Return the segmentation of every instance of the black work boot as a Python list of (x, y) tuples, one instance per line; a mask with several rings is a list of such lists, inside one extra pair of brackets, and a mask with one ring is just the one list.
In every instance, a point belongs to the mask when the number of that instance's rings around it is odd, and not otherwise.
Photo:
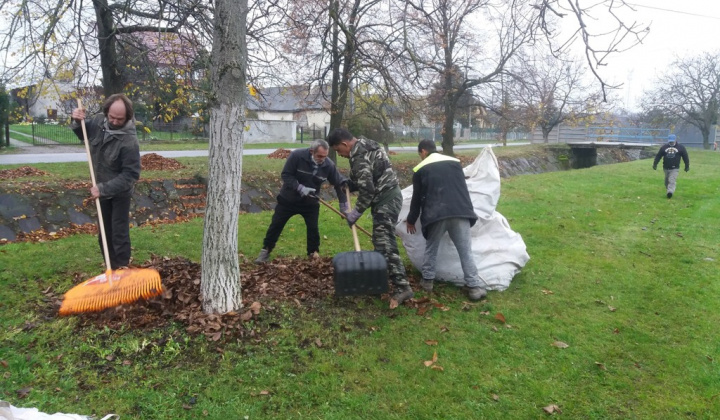
[(421, 282), (420, 280), (420, 285), (423, 290), (429, 293), (433, 291), (433, 289), (434, 279), (430, 279), (422, 278)]
[(270, 252), (266, 249), (262, 249), (259, 254), (257, 258), (254, 261), (254, 263), (259, 264), (265, 263), (269, 260), (269, 256)]
[(402, 286), (397, 286), (395, 292), (391, 298), (396, 301), (399, 305), (409, 299), (413, 298), (414, 294), (412, 289), (410, 285), (406, 285)]

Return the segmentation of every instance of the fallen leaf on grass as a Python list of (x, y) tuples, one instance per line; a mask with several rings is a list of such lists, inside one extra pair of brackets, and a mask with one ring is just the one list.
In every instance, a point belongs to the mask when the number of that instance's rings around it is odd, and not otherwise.
[(426, 340), (425, 342), (426, 344), (431, 346), (436, 345), (438, 345), (438, 341), (436, 340)]
[(271, 392), (267, 390), (263, 390), (258, 394), (263, 395), (269, 395), (270, 393)]
[(550, 290), (543, 289), (542, 292), (543, 294), (547, 295), (554, 294), (554, 292)]
[(612, 306), (608, 306), (608, 308), (611, 312), (615, 312), (616, 310), (616, 308)]
[(480, 315), (486, 315), (484, 316), (490, 315), (490, 312), (488, 311), (484, 311), (480, 312)]
[(183, 403), (182, 408), (186, 410), (191, 410), (192, 408), (192, 406), (188, 404), (184, 404)]
[(603, 370), (607, 370), (607, 369), (604, 364), (599, 362), (595, 362), (595, 364), (599, 369)]
[(447, 332), (449, 332), (449, 329), (446, 327), (444, 326), (440, 328), (440, 332), (442, 333)]
[(0, 365), (5, 368), (8, 368), (8, 363), (4, 360), (0, 360)]
[(417, 311), (417, 315), (422, 316), (430, 309), (433, 307), (429, 305), (423, 305), (425, 306), (420, 306)]
[(31, 387), (25, 387), (16, 391), (17, 397), (21, 399), (26, 398), (29, 394), (32, 389)]
[(561, 341), (554, 341), (551, 345), (562, 349), (570, 347), (569, 346), (568, 344)]
[(549, 414), (552, 414), (556, 412), (560, 413), (562, 412), (558, 406), (554, 404), (552, 404), (543, 408), (544, 411)]
[(496, 394), (492, 394), (492, 399), (495, 401), (499, 401), (499, 396)]
[(432, 364), (431, 369), (435, 370), (444, 371), (444, 368), (438, 365), (433, 365)]
[(257, 315), (258, 314), (260, 313), (261, 306), (260, 302), (255, 301), (255, 302), (252, 303), (250, 307), (250, 311), (252, 311), (252, 313)]
[(394, 299), (392, 299), (390, 300), (389, 309), (394, 309), (398, 307), (399, 305), (398, 301)]
[(321, 348), (323, 344), (322, 343), (320, 339), (318, 338), (316, 338), (315, 343), (318, 348)]
[(506, 323), (506, 320), (503, 314), (501, 313), (497, 313), (495, 316), (495, 318), (504, 324)]
[(437, 352), (434, 352), (432, 359), (427, 361), (424, 361), (424, 365), (427, 367), (429, 367), (433, 365), (437, 360), (438, 359)]

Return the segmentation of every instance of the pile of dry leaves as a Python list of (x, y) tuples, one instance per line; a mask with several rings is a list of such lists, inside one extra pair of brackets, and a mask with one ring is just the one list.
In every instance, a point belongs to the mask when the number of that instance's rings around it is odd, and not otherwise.
[(45, 176), (49, 175), (47, 172), (40, 170), (27, 166), (23, 166), (15, 169), (0, 170), (0, 179), (13, 179), (22, 177), (37, 176)]
[(176, 160), (163, 157), (155, 153), (149, 153), (141, 156), (141, 170), (172, 170), (181, 169), (186, 167)]
[[(272, 262), (260, 266), (247, 262), (242, 263), (242, 285), (243, 311), (220, 315), (208, 315), (203, 312), (200, 287), (200, 265), (182, 258), (155, 257), (143, 266), (159, 270), (165, 292), (162, 296), (145, 301), (141, 300), (132, 304), (123, 305), (100, 312), (76, 315), (80, 320), (81, 325), (116, 329), (122, 326), (136, 328), (159, 328), (171, 322), (179, 322), (186, 326), (187, 333), (204, 333), (209, 339), (216, 341), (224, 335), (243, 337), (247, 335), (252, 336), (257, 332), (244, 326), (245, 322), (257, 317), (263, 309), (263, 302), (289, 301), (301, 306), (309, 302), (327, 298), (334, 293), (332, 263), (330, 258), (319, 258), (311, 260), (303, 258), (275, 258)], [(52, 310), (56, 313), (62, 298), (47, 290), (46, 296), (52, 305)], [(78, 284), (88, 279), (77, 273), (73, 282)]]
[[(153, 329), (160, 328), (172, 322), (177, 322), (185, 326), (187, 333), (202, 334), (214, 342), (224, 337), (254, 337), (260, 333), (259, 329), (248, 326), (247, 321), (259, 319), (264, 311), (277, 302), (291, 302), (300, 307), (309, 306), (334, 295), (332, 259), (327, 257), (312, 259), (279, 257), (266, 264), (256, 265), (246, 260), (241, 264), (243, 309), (238, 312), (219, 315), (209, 315), (203, 312), (200, 287), (201, 279), (200, 265), (183, 258), (155, 257), (142, 266), (156, 269), (160, 274), (165, 292), (158, 297), (112, 308), (99, 312), (74, 315), (79, 319), (81, 326), (118, 329), (122, 326), (134, 329)], [(424, 315), (431, 309), (446, 310), (445, 306), (426, 298), (409, 300), (405, 305), (418, 309), (418, 315)], [(44, 292), (50, 316), (56, 314), (63, 297), (48, 289)], [(78, 284), (90, 278), (76, 273), (74, 283)], [(384, 294), (383, 300), (390, 300)]]
[(267, 155), (269, 158), (276, 159), (285, 159), (290, 155), (291, 151), (292, 150), (280, 148)]

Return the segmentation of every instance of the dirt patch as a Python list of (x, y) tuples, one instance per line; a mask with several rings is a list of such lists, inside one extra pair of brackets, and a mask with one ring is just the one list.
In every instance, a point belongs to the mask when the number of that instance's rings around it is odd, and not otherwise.
[(5, 180), (9, 179), (13, 179), (22, 177), (39, 176), (46, 176), (50, 174), (47, 172), (33, 168), (29, 166), (23, 166), (18, 168), (12, 169), (0, 170), (0, 178)]
[(182, 169), (186, 167), (175, 159), (165, 158), (155, 153), (149, 153), (141, 156), (141, 170), (173, 170)]

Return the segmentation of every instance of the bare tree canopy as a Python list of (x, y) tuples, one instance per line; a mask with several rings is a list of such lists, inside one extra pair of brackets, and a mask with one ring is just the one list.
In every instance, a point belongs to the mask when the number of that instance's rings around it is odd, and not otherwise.
[(151, 0), (132, 2), (109, 2), (105, 0), (71, 2), (44, 0), (23, 1), (0, 0), (0, 7), (4, 12), (5, 23), (0, 34), (0, 52), (4, 55), (5, 69), (3, 78), (7, 81), (32, 83), (39, 78), (53, 75), (58, 66), (74, 68), (74, 79), (79, 86), (92, 86), (100, 74), (105, 94), (108, 95), (122, 91), (125, 83), (118, 54), (124, 41), (120, 35), (144, 32), (191, 34), (196, 39), (210, 33), (211, 8), (207, 3), (197, 0), (183, 0), (172, 2)]
[[(583, 44), (588, 65), (600, 81), (604, 98), (606, 86), (595, 69), (604, 65), (609, 55), (637, 44), (648, 31), (636, 24), (627, 24), (614, 12), (621, 8), (630, 9), (623, 0), (602, 0), (584, 3), (576, 0), (547, 0), (539, 2), (507, 1), (498, 3), (485, 0), (406, 0), (400, 4), (406, 17), (405, 33), (408, 62), (419, 75), (418, 81), (427, 85), (434, 75), (444, 79), (446, 93), (443, 130), (443, 153), (453, 154), (454, 136), (454, 120), (458, 101), (466, 90), (493, 81), (501, 75), (508, 62), (523, 46), (545, 44), (552, 53), (559, 56), (578, 38)], [(559, 22), (566, 17), (574, 19), (578, 29), (568, 38), (560, 38)], [(594, 23), (600, 22), (608, 29), (594, 31)], [(465, 80), (459, 85), (453, 80), (461, 77)], [(457, 73), (457, 68), (464, 70), (465, 75)]]
[(687, 58), (678, 58), (669, 66), (669, 70), (659, 78), (654, 89), (644, 98), (643, 107), (646, 113), (659, 112), (665, 115), (674, 116), (699, 129), (703, 137), (703, 145), (706, 150), (710, 148), (709, 136), (713, 126), (717, 124), (720, 110), (720, 52), (707, 53)]
[[(508, 76), (500, 79), (501, 83), (492, 83), (493, 98), (490, 103), (491, 110), (507, 118), (514, 119), (514, 125), (523, 125), (529, 129), (540, 128), (544, 141), (548, 142), (549, 133), (559, 124), (569, 121), (578, 121), (600, 112), (602, 107), (600, 88), (594, 89), (584, 76), (584, 68), (575, 60), (551, 56), (545, 51), (536, 51), (530, 55), (519, 54), (508, 67)], [(510, 110), (506, 105), (512, 103)]]

